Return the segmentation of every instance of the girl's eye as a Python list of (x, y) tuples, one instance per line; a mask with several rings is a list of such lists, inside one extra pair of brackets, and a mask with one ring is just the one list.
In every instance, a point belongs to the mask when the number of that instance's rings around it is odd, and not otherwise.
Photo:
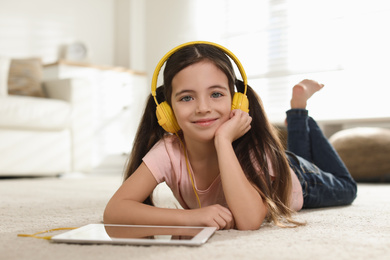
[(192, 97), (190, 96), (185, 96), (181, 98), (180, 101), (182, 101), (187, 102), (192, 100)]
[(222, 94), (218, 92), (214, 92), (216, 93), (212, 93), (212, 95), (211, 95), (213, 98), (217, 98), (222, 96)]

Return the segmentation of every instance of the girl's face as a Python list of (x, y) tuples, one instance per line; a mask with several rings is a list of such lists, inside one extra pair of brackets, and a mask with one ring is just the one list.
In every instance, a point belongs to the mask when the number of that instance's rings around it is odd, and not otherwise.
[(219, 126), (228, 120), (230, 115), (232, 98), (229, 90), (228, 79), (224, 73), (210, 61), (203, 61), (189, 66), (182, 70), (173, 77), (172, 84), (172, 95), (171, 97), (172, 107), (178, 123), (182, 130), (185, 137), (203, 142), (212, 141)]

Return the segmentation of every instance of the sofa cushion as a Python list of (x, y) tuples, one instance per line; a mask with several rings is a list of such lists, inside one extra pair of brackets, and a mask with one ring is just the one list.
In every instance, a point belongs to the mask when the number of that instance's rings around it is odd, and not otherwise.
[(340, 131), (334, 134), (329, 140), (339, 154), (353, 177), (357, 180), (365, 181), (376, 180), (385, 180), (390, 174), (390, 129), (371, 127), (358, 127)]
[(18, 96), (9, 96), (7, 97), (0, 97), (0, 128), (15, 129), (53, 130), (61, 130), (69, 126), (71, 117), (71, 107), (69, 103), (59, 100), (42, 98)]

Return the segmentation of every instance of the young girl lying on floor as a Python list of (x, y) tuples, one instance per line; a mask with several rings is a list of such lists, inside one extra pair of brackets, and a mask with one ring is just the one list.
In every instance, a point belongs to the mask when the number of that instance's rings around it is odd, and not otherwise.
[[(194, 42), (182, 45), (169, 52), (160, 62), (154, 76), (152, 88), (134, 143), (123, 184), (109, 201), (104, 213), (104, 223), (127, 224), (212, 226), (222, 229), (254, 230), (260, 228), (265, 218), (280, 226), (300, 225), (292, 219), (292, 213), (304, 208), (325, 207), (351, 204), (355, 198), (357, 190), (356, 184), (343, 163), (306, 110), (306, 101), (324, 86), (312, 80), (304, 80), (293, 87), (291, 109), (287, 111), (288, 151), (284, 151), (275, 131), (268, 120), (260, 99), (251, 87), (246, 85), (246, 75), (236, 57), (224, 47), (212, 43)], [(166, 182), (183, 209), (172, 209), (153, 207), (151, 195), (155, 187), (162, 182)], [(156, 90), (157, 73), (165, 61), (164, 84)], [(237, 80), (228, 55), (232, 58), (240, 69), (243, 81)]]

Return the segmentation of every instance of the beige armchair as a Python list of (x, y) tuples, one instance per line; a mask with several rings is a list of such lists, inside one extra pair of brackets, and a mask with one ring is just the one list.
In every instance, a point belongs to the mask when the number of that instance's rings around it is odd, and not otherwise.
[(0, 58), (0, 176), (26, 176), (55, 175), (68, 172), (91, 172), (92, 127), (91, 122), (92, 115), (90, 97), (90, 86), (86, 80), (78, 79), (65, 79), (42, 82), (42, 87), (47, 97), (40, 97), (9, 95), (7, 89), (7, 80), (9, 65), (9, 60)]

